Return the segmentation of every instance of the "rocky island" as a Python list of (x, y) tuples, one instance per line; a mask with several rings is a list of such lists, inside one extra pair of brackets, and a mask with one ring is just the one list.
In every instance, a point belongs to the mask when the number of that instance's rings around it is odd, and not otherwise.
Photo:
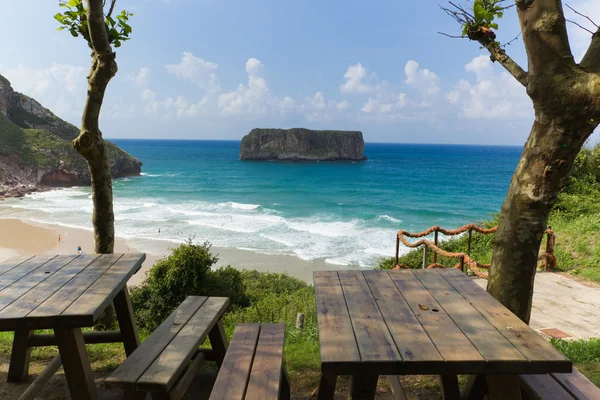
[(240, 160), (277, 160), (300, 161), (331, 161), (348, 160), (357, 161), (366, 159), (363, 154), (364, 150), (364, 143), (361, 131), (311, 130), (302, 128), (284, 129), (256, 129), (244, 136), (240, 144)]
[[(72, 146), (71, 141), (79, 135), (79, 128), (59, 118), (35, 100), (13, 90), (8, 80), (0, 74), (0, 200), (4, 197), (16, 197), (48, 187), (86, 185), (90, 185), (90, 177), (86, 161)], [(142, 163), (109, 141), (105, 141), (113, 178), (136, 175), (140, 174)]]

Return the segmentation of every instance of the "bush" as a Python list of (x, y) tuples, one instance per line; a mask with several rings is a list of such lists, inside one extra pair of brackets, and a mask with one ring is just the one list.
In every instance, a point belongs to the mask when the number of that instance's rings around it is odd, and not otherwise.
[(160, 260), (148, 271), (146, 280), (139, 287), (133, 287), (131, 293), (133, 306), (139, 326), (152, 331), (180, 304), (190, 295), (220, 296), (229, 297), (233, 306), (243, 306), (248, 304), (240, 272), (230, 267), (219, 269), (213, 272), (211, 268), (219, 259), (210, 253), (210, 243), (194, 244), (191, 240), (173, 250), (172, 254)]
[(246, 294), (250, 302), (254, 303), (269, 294), (282, 295), (293, 293), (308, 286), (305, 282), (297, 278), (291, 277), (286, 274), (268, 273), (263, 273), (253, 270), (245, 270), (241, 272), (246, 290)]

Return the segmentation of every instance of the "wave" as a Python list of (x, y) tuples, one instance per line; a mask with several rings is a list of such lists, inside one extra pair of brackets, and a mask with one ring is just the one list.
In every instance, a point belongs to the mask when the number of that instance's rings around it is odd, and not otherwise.
[(400, 223), (403, 221), (401, 220), (390, 216), (383, 214), (385, 215), (380, 215), (375, 219), (380, 220), (384, 220), (395, 223)]

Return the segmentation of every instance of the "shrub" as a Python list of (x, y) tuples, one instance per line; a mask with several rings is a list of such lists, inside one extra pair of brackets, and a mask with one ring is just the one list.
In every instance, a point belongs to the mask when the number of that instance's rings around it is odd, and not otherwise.
[(297, 291), (308, 286), (305, 282), (297, 278), (291, 277), (286, 274), (268, 273), (263, 273), (253, 270), (244, 270), (241, 274), (245, 285), (246, 291), (249, 301), (253, 303), (270, 294), (280, 295), (289, 294)]
[(219, 259), (210, 253), (210, 244), (207, 242), (203, 244), (194, 244), (191, 240), (174, 249), (171, 255), (158, 261), (148, 272), (146, 280), (139, 287), (133, 287), (131, 293), (133, 306), (139, 326), (152, 331), (180, 304), (190, 295), (220, 296), (229, 297), (233, 306), (242, 306), (248, 304), (240, 273), (229, 266), (212, 272), (211, 268)]

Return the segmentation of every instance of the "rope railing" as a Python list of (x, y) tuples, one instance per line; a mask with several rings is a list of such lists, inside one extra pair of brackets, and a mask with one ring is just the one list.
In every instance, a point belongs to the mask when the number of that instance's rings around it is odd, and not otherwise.
[[(394, 269), (409, 268), (409, 266), (399, 263), (399, 257), (400, 243), (410, 248), (416, 248), (420, 246), (424, 246), (423, 261), (423, 268), (447, 268), (444, 265), (437, 262), (437, 255), (449, 258), (458, 258), (458, 263), (451, 268), (458, 268), (466, 274), (469, 268), (475, 275), (486, 280), (489, 275), (490, 264), (481, 263), (471, 258), (471, 245), (473, 232), (487, 235), (495, 233), (497, 229), (497, 226), (490, 228), (483, 228), (473, 224), (467, 224), (457, 229), (449, 230), (436, 226), (430, 228), (423, 232), (415, 233), (399, 230), (397, 234), (396, 245), (396, 253)], [(468, 231), (468, 244), (467, 253), (457, 252), (449, 252), (442, 249), (438, 246), (438, 234), (441, 233), (447, 236), (456, 236), (464, 233)], [(550, 226), (544, 232), (547, 236), (546, 249), (538, 258), (538, 262), (543, 262), (544, 270), (556, 268), (556, 258), (554, 255), (555, 235)], [(433, 234), (434, 234), (434, 241), (423, 239), (414, 242), (410, 242), (405, 238), (421, 238)], [(428, 250), (433, 250), (433, 263), (429, 264)]]

